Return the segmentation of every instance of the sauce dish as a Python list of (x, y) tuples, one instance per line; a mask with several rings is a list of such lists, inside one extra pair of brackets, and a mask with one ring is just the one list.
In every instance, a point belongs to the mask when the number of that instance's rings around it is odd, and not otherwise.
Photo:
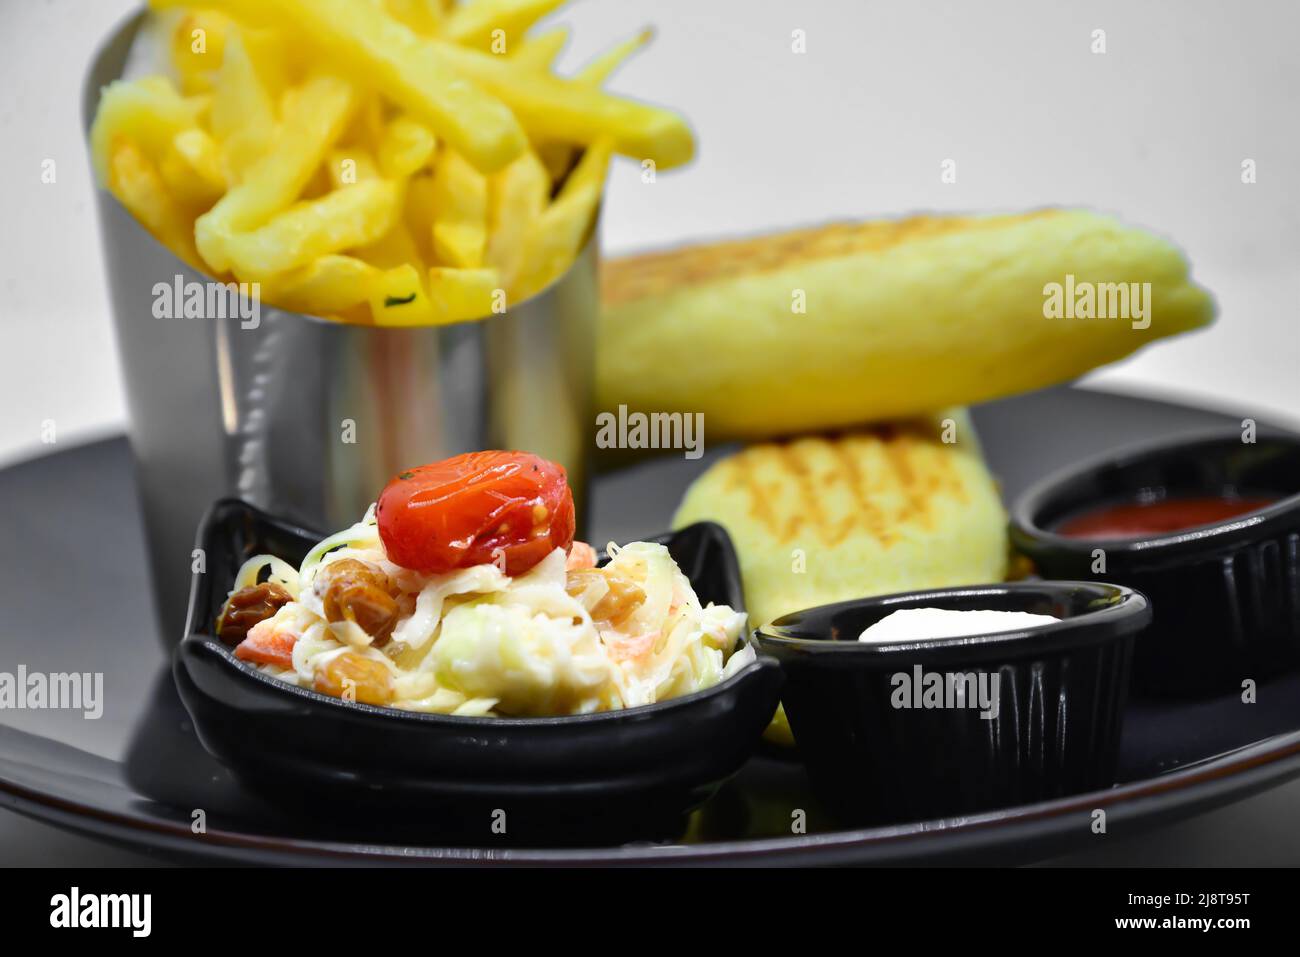
[[(1133, 590), (1111, 584), (1043, 581), (964, 587), (873, 597), (817, 607), (779, 618), (755, 632), (760, 651), (778, 659), (787, 677), (781, 698), (816, 794), (842, 821), (858, 824), (876, 824), (968, 814), (997, 807), (1042, 801), (1113, 784), (1134, 638), (1151, 618), (1146, 598)], [(860, 634), (895, 611), (914, 609), (1014, 612), (1050, 616), (1054, 622), (1012, 630), (883, 642), (859, 640)]]
[[(1045, 577), (1110, 580), (1142, 591), (1153, 602), (1154, 622), (1135, 648), (1135, 689), (1152, 693), (1196, 695), (1239, 688), (1245, 679), (1259, 681), (1300, 666), (1300, 439), (1280, 433), (1262, 434), (1245, 443), (1240, 432), (1233, 429), (1110, 453), (1049, 477), (1028, 490), (1015, 502), (1011, 514), (1011, 542)], [(1148, 513), (1152, 531), (1120, 537), (1087, 537), (1064, 533), (1089, 512), (1126, 506), (1129, 515)], [(1157, 513), (1174, 506), (1194, 520), (1197, 507), (1205, 518), (1216, 501), (1231, 515), (1203, 524), (1170, 529)]]

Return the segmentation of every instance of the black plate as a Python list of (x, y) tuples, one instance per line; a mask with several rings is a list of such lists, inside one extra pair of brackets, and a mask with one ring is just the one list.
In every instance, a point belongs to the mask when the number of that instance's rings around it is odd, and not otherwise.
[[(1125, 785), (1103, 792), (964, 818), (851, 831), (833, 831), (812, 799), (801, 767), (755, 758), (695, 816), (679, 843), (591, 848), (515, 848), (493, 835), (470, 834), (462, 847), (367, 833), (348, 822), (305, 819), (297, 807), (271, 807), (240, 786), (199, 744), (176, 694), (150, 618), (143, 548), (124, 441), (110, 439), (0, 470), (0, 536), (22, 547), (0, 577), (0, 670), (85, 671), (104, 673), (106, 710), (96, 722), (66, 711), (0, 711), (0, 805), (98, 837), (180, 856), (252, 862), (631, 863), (863, 863), (974, 859), (984, 862), (1035, 860), (1096, 843), (1092, 810), (1107, 808), (1109, 834), (1129, 834), (1234, 801), (1300, 775), (1300, 677), (1292, 675), (1261, 685), (1258, 704), (1244, 706), (1236, 694), (1197, 702), (1131, 700), (1117, 773)], [(1056, 389), (975, 409), (983, 444), (1009, 500), (1040, 476), (1074, 461), (1137, 441), (1241, 420), (1185, 407), (1070, 389)], [(725, 449), (715, 449), (696, 462), (666, 458), (603, 475), (594, 489), (594, 543), (623, 539), (666, 525), (687, 483)], [(808, 834), (791, 835), (792, 814), (807, 813)], [(195, 835), (191, 826), (202, 817), (207, 832)]]
[[(711, 688), (647, 706), (582, 715), (526, 718), (491, 718), (419, 713), (346, 701), (275, 679), (234, 656), (232, 649), (213, 636), (213, 624), (243, 562), (254, 554), (271, 553), (296, 565), (325, 536), (296, 527), (234, 498), (216, 503), (203, 521), (197, 543), (207, 558), (205, 571), (195, 574), (186, 636), (177, 649), (173, 673), (180, 695), (204, 745), (251, 788), (279, 804), (291, 804), (336, 817), (342, 812), (371, 815), (405, 839), (463, 841), (477, 823), (486, 834), (492, 824), (520, 844), (615, 842), (677, 835), (685, 828), (685, 814), (702, 804), (749, 759), (776, 707), (782, 669), (765, 655)], [(720, 525), (704, 522), (645, 540), (663, 544), (691, 582), (700, 601), (745, 609), (739, 568), (729, 537)]]

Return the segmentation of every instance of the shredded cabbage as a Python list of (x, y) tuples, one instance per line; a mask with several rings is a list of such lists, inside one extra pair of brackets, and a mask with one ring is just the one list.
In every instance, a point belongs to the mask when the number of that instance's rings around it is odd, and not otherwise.
[(257, 584), (263, 569), (270, 566), (270, 573), (267, 580), (283, 587), (292, 596), (296, 598), (299, 594), (300, 582), (299, 572), (286, 562), (277, 557), (267, 554), (254, 556), (243, 563), (236, 575), (233, 591)]
[(353, 549), (382, 550), (382, 544), (379, 537), (377, 524), (373, 518), (373, 504), (365, 518), (349, 528), (329, 536), (312, 548), (302, 561), (298, 573), (299, 577), (305, 580), (310, 572), (333, 550), (346, 546)]
[[(284, 586), (294, 598), (263, 626), (294, 638), (291, 668), (263, 665), (264, 672), (310, 688), (320, 670), (344, 653), (380, 663), (391, 678), (392, 706), (406, 710), (465, 715), (522, 715), (577, 714), (646, 704), (711, 687), (754, 661), (753, 648), (736, 649), (747, 618), (727, 606), (703, 606), (664, 545), (642, 542), (608, 546), (609, 562), (600, 572), (575, 573), (572, 595), (565, 551), (557, 549), (526, 573), (510, 578), (491, 563), (428, 576), (391, 563), (380, 540), (372, 506), (362, 521), (319, 542), (296, 570), (274, 556), (256, 556), (241, 567), (235, 588), (254, 583), (269, 565), (270, 579)], [(386, 576), (400, 614), (382, 647), (353, 620), (326, 622), (321, 569), (346, 557), (367, 563)], [(593, 613), (611, 593), (614, 602), (627, 601), (627, 614)], [(617, 577), (621, 592), (608, 583)]]

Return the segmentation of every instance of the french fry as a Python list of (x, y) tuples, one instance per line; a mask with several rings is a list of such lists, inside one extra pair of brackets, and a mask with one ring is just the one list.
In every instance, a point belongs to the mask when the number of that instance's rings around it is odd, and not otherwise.
[(585, 152), (566, 180), (557, 198), (558, 201), (590, 189), (602, 194), (608, 174), (613, 145), (608, 139), (602, 138), (593, 143)]
[(275, 129), (276, 121), (274, 106), (249, 57), (238, 28), (231, 28), (225, 41), (225, 52), (216, 79), (209, 121), (213, 136), (222, 142), (223, 159), (234, 181), (238, 181), (249, 167), (268, 150)]
[(222, 169), (219, 147), (207, 132), (198, 127), (177, 134), (158, 165), (162, 179), (167, 189), (182, 205), (196, 210), (209, 208), (226, 190), (227, 184)]
[(106, 182), (110, 190), (147, 230), (181, 259), (194, 266), (199, 261), (194, 247), (188, 218), (167, 191), (156, 168), (137, 144), (125, 137), (117, 137), (109, 148)]
[(633, 55), (645, 47), (653, 38), (653, 30), (647, 27), (634, 36), (627, 39), (591, 61), (574, 76), (574, 81), (593, 87), (603, 86), (610, 76)]
[[(653, 37), (653, 30), (646, 28), (634, 36), (622, 42), (590, 62), (574, 76), (574, 82), (595, 88), (602, 86), (613, 72), (631, 56), (646, 45)], [(569, 143), (561, 141), (544, 141), (535, 146), (554, 183), (562, 181), (573, 166), (579, 150)]]
[(400, 215), (390, 229), (376, 240), (354, 250), (354, 255), (381, 269), (390, 269), (403, 264), (410, 264), (422, 267), (424, 258), (411, 233)]
[(310, 175), (299, 195), (300, 200), (321, 198), (335, 188), (330, 172), (328, 159)]
[[(260, 0), (203, 0), (202, 7), (207, 10), (221, 13), (246, 25), (269, 28), (274, 28), (278, 26), (276, 18), (262, 7)], [(180, 8), (182, 9), (198, 5), (192, 0), (147, 0), (149, 8), (159, 13)]]
[(215, 206), (196, 221), (195, 231), (198, 248), (205, 261), (217, 272), (225, 272), (231, 264), (225, 247), (235, 232), (257, 228), (276, 212), (288, 207), (299, 195), (344, 126), (355, 101), (355, 94), (350, 84), (336, 77), (318, 76), (292, 92), (286, 103), (284, 119), (268, 153), (251, 166), (242, 181), (222, 197)]
[(384, 6), (389, 15), (401, 22), (418, 34), (427, 36), (437, 34), (446, 17), (441, 0), (384, 0)]
[(195, 127), (201, 109), (196, 101), (183, 98), (168, 79), (161, 77), (147, 77), (131, 81), (116, 80), (104, 87), (90, 134), (92, 161), (100, 182), (109, 183), (110, 148), (120, 137), (132, 141), (146, 156), (161, 157), (170, 146), (176, 134)]
[(473, 166), (456, 152), (448, 150), (439, 156), (434, 172), (433, 193), (435, 216), (432, 231), (432, 244), (435, 257), (441, 265), (463, 268), (475, 268), (482, 265), (486, 245), (487, 215), (487, 180)]
[(558, 141), (541, 141), (534, 144), (534, 149), (543, 165), (546, 169), (553, 183), (562, 182), (572, 168), (580, 151), (570, 143)]
[(499, 270), (503, 285), (509, 289), (518, 271), (528, 233), (548, 203), (551, 182), (548, 172), (537, 155), (529, 151), (493, 177), (490, 186), (489, 236), (485, 262)]
[(523, 270), (516, 279), (512, 291), (512, 301), (523, 301), (541, 291), (564, 272), (575, 257), (590, 229), (592, 211), (599, 202), (599, 195), (595, 190), (585, 189), (553, 204), (539, 218), (530, 231), (524, 245)]
[(606, 135), (612, 138), (616, 152), (641, 160), (652, 159), (660, 170), (683, 164), (694, 156), (694, 139), (689, 127), (679, 115), (666, 109), (613, 96), (587, 86), (513, 64), (509, 58), (496, 57), (440, 40), (423, 41), (448, 66), (507, 104), (530, 134), (537, 138), (566, 140), (587, 145)]
[(367, 150), (356, 147), (339, 147), (330, 151), (326, 161), (326, 168), (329, 176), (331, 189), (338, 189), (364, 181), (382, 178), (379, 166)]
[[(429, 46), (433, 41), (425, 40), (374, 5), (343, 0), (260, 0), (260, 5), (283, 21), (286, 29), (295, 31), (361, 76), (367, 76), (399, 105), (424, 122), (477, 168), (487, 172), (502, 168), (519, 154), (527, 144), (523, 131), (509, 108), (468, 81)], [(241, 8), (250, 0), (237, 0)]]
[(283, 95), (297, 80), (311, 72), (312, 65), (308, 53), (277, 29), (245, 23), (241, 25), (240, 34), (246, 52), (263, 87), (274, 102), (278, 102)]
[(230, 23), (229, 18), (213, 11), (197, 10), (182, 16), (177, 22), (171, 37), (171, 56), (180, 84), (181, 93), (189, 94), (211, 92), (218, 69), (223, 60), (225, 35)]
[(488, 268), (476, 269), (463, 269), (440, 267), (432, 267), (428, 272), (428, 293), (435, 315), (443, 322), (454, 322), (484, 318), (493, 314), (501, 292), (499, 276), (496, 270)]
[[(511, 47), (522, 39), (525, 32), (536, 22), (556, 9), (565, 0), (470, 0), (457, 8), (448, 16), (441, 32), (443, 36), (457, 43), (495, 54), (509, 53)], [(505, 44), (504, 49), (499, 49), (494, 45), (499, 41)]]
[(377, 149), (379, 166), (385, 176), (391, 178), (406, 178), (427, 165), (432, 157), (436, 147), (436, 139), (428, 127), (407, 116), (397, 116), (383, 131)]
[(373, 242), (389, 230), (397, 216), (400, 192), (397, 184), (384, 180), (371, 180), (334, 191), (319, 199), (302, 202), (275, 216), (268, 223), (250, 232), (231, 235), (226, 245), (233, 272), (241, 280), (258, 281), (308, 263), (321, 256)]
[(161, 76), (112, 84), (104, 90), (90, 136), (97, 175), (149, 229), (183, 258), (214, 275), (262, 282), (265, 301), (343, 321), (402, 325), (475, 319), (503, 309), (506, 290), (514, 299), (534, 294), (562, 275), (590, 235), (613, 151), (668, 167), (689, 159), (694, 149), (691, 131), (676, 113), (601, 92), (601, 84), (651, 37), (646, 29), (597, 57), (569, 80), (550, 72), (567, 39), (567, 27), (525, 34), (563, 0), (240, 0), (147, 0), (154, 10), (177, 12), (165, 22), (167, 51), (179, 86)]
[(370, 304), (374, 323), (381, 325), (426, 325), (437, 320), (436, 310), (424, 288), (419, 272), (413, 265), (406, 263), (382, 272), (372, 286)]
[(356, 121), (351, 132), (357, 136), (357, 141), (369, 146), (380, 143), (387, 125), (384, 102), (378, 96), (369, 96), (362, 100)]
[(551, 30), (532, 38), (527, 38), (521, 43), (516, 45), (508, 54), (515, 65), (540, 71), (551, 68), (568, 40), (568, 30), (562, 27)]
[[(368, 76), (392, 99), (423, 121), (485, 173), (500, 169), (520, 153), (526, 144), (520, 125), (537, 137), (589, 144), (605, 133), (613, 137), (617, 152), (642, 160), (651, 158), (661, 170), (683, 164), (694, 156), (694, 138), (686, 122), (673, 111), (609, 95), (580, 84), (514, 64), (510, 59), (457, 44), (452, 40), (423, 38), (372, 4), (333, 0), (209, 0), (209, 6), (262, 23), (269, 17), (359, 73)], [(178, 0), (154, 0), (164, 5), (174, 5)]]
[(211, 187), (224, 190), (227, 184), (223, 176), (219, 146), (208, 132), (200, 128), (195, 128), (180, 132), (173, 139), (172, 146)]
[(432, 248), (432, 229), (434, 218), (434, 197), (435, 189), (432, 175), (418, 175), (408, 179), (403, 208), (403, 218), (408, 232), (412, 237), (423, 263), (432, 263), (434, 259)]
[(567, 270), (589, 235), (601, 197), (612, 148), (609, 140), (600, 140), (589, 149), (572, 172), (557, 198), (535, 221), (525, 241), (522, 257), (523, 267), (511, 290), (514, 301), (527, 299), (543, 289)]
[(262, 299), (282, 309), (320, 315), (339, 313), (359, 304), (368, 302), (375, 282), (381, 271), (359, 258), (343, 255), (330, 254), (318, 258), (306, 266), (270, 277), (262, 282), (261, 295)]

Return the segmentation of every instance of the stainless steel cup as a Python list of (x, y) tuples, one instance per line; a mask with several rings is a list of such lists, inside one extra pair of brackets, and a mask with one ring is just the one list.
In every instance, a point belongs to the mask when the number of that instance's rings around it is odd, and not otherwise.
[[(596, 228), (571, 270), (546, 291), (496, 317), (439, 327), (385, 328), (337, 323), (262, 305), (256, 326), (239, 318), (155, 318), (156, 283), (208, 282), (151, 236), (110, 193), (100, 188), (97, 195), (117, 339), (121, 358), (159, 622), (166, 645), (179, 641), (184, 623), (197, 522), (216, 498), (231, 494), (311, 528), (334, 531), (357, 520), (394, 472), (471, 449), (502, 448), (532, 451), (566, 466), (582, 526), (591, 434), (597, 263)], [(115, 31), (92, 63), (83, 92), (83, 123), (88, 130), (102, 86), (119, 76), (142, 17), (136, 17)]]

